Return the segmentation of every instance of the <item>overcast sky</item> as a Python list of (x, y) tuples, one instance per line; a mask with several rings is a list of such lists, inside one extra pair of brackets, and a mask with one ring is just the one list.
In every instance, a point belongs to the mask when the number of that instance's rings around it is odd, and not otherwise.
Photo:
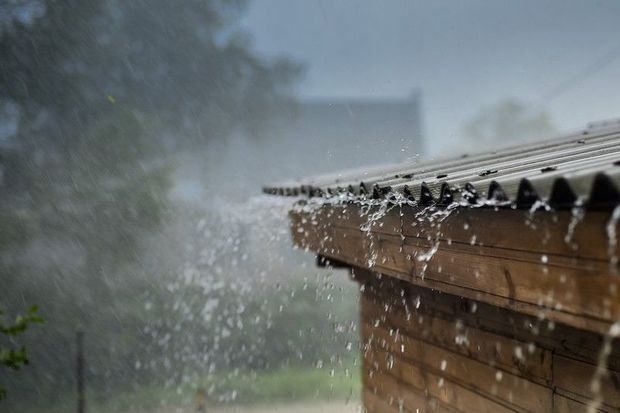
[(426, 137), (431, 154), (458, 140), (464, 122), (476, 114), (481, 107), (490, 105), (503, 98), (514, 97), (533, 107), (548, 108), (558, 128), (562, 130), (581, 127), (591, 120), (620, 117), (620, 1), (483, 1), (339, 0), (254, 0), (242, 24), (253, 36), (256, 50), (270, 56), (285, 55), (307, 63), (307, 75), (299, 89), (300, 96), (310, 97), (405, 97), (417, 88), (423, 92)]

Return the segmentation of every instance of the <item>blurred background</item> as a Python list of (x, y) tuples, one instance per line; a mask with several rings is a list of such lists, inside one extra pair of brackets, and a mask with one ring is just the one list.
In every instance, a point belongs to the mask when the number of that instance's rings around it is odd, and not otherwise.
[(345, 272), (315, 268), (314, 257), (291, 248), (286, 213), (292, 201), (260, 196), (261, 184), (352, 168), (436, 158), (546, 138), (620, 115), (620, 4), (616, 1), (531, 1), (491, 3), (487, 1), (257, 0), (1, 0), (0, 5), (0, 377), (0, 412), (63, 412), (75, 410), (75, 331), (83, 331), (87, 406), (90, 412), (194, 412), (203, 399), (209, 411), (354, 411), (358, 405), (357, 288)]

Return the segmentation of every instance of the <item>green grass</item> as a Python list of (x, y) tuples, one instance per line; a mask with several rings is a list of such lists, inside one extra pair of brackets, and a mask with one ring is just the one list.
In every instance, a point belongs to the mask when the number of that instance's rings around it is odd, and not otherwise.
[(235, 403), (262, 403), (297, 401), (310, 399), (331, 400), (344, 400), (357, 395), (359, 391), (359, 378), (357, 374), (357, 369), (352, 369), (353, 374), (345, 374), (344, 369), (337, 369), (333, 373), (328, 369), (302, 369), (289, 368), (255, 375), (240, 376), (217, 382), (217, 379), (205, 380), (204, 385), (206, 389), (213, 385), (222, 393), (228, 394), (235, 392)]
[[(349, 373), (345, 375), (345, 367), (339, 367), (332, 373), (329, 368), (318, 369), (312, 368), (287, 368), (275, 371), (256, 373), (240, 373), (223, 377), (211, 376), (173, 389), (155, 386), (144, 386), (133, 392), (127, 391), (119, 394), (111, 400), (97, 400), (97, 396), (91, 392), (87, 396), (88, 411), (92, 413), (126, 413), (164, 411), (170, 411), (169, 407), (193, 407), (196, 390), (200, 388), (214, 390), (208, 398), (208, 405), (237, 404), (255, 404), (266, 405), (313, 400), (326, 401), (332, 400), (336, 401), (355, 400), (359, 395), (360, 386), (358, 368), (354, 366), (349, 366)], [(56, 406), (35, 407), (23, 408), (18, 411), (31, 413), (43, 411), (51, 413), (72, 411), (76, 408), (70, 394), (66, 402)]]

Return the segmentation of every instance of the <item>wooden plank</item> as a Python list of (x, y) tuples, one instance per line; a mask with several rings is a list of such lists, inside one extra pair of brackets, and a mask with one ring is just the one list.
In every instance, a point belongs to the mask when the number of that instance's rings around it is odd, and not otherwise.
[(562, 395), (555, 393), (554, 396), (554, 413), (590, 413), (594, 412), (609, 413), (616, 413), (619, 411), (617, 409), (613, 409), (605, 406), (600, 406), (599, 408), (595, 408), (586, 401), (582, 400), (576, 400), (573, 398)]
[[(569, 226), (573, 218), (570, 211), (548, 212), (541, 211), (534, 213), (504, 209), (478, 209), (476, 210), (459, 210), (442, 222), (441, 229), (447, 238), (466, 244), (470, 243), (473, 236), (476, 235), (476, 244), (523, 251), (530, 251), (542, 254), (594, 259), (608, 261), (608, 244), (605, 228), (611, 213), (591, 211), (587, 213), (586, 217), (575, 226), (571, 241), (567, 243), (565, 239), (569, 230)], [(411, 232), (407, 230), (409, 226), (405, 221), (405, 233), (419, 233), (423, 236), (429, 231), (419, 232), (415, 225)]]
[[(427, 371), (432, 372), (470, 389), (491, 399), (501, 400), (508, 404), (520, 407), (525, 411), (536, 412), (548, 412), (552, 405), (552, 392), (550, 388), (546, 388), (522, 378), (467, 357), (444, 349), (424, 341), (413, 339), (403, 334), (395, 334), (391, 336), (388, 331), (380, 327), (375, 327), (365, 324), (365, 336), (373, 338), (378, 341), (375, 345), (395, 357), (395, 363), (405, 359), (420, 365)], [(470, 379), (475, 376), (475, 380)]]
[(454, 413), (456, 410), (442, 404), (436, 399), (426, 396), (422, 391), (416, 391), (400, 382), (394, 377), (388, 374), (381, 372), (374, 372), (368, 381), (368, 384), (363, 391), (372, 393), (379, 397), (392, 408), (409, 412), (413, 412), (422, 413), (426, 412), (447, 413)]
[(379, 396), (371, 391), (363, 390), (362, 398), (365, 410), (368, 413), (401, 413), (397, 407), (391, 405)]
[[(375, 397), (370, 400), (372, 407), (376, 409), (375, 405), (385, 405), (384, 409), (393, 409), (413, 412), (418, 411), (434, 411), (437, 407), (437, 402), (433, 401), (422, 392), (415, 392), (410, 388), (398, 382), (396, 378), (386, 373), (377, 370), (379, 367), (375, 358), (375, 353), (371, 352), (365, 352), (365, 357), (362, 358), (362, 367), (361, 369), (364, 395), (369, 392)], [(381, 402), (376, 401), (380, 398)]]
[[(573, 394), (589, 400), (594, 399), (594, 394), (592, 390), (592, 383), (595, 376), (597, 366), (557, 355), (553, 359), (554, 382), (558, 389), (557, 392), (565, 391), (569, 394)], [(600, 392), (605, 406), (615, 409), (620, 410), (620, 372), (611, 370), (608, 370), (606, 375), (601, 378), (600, 383)]]
[[(387, 371), (401, 387), (427, 392), (445, 403), (454, 400), (453, 387), (464, 389), (518, 411), (586, 411), (592, 398), (590, 387), (602, 341), (601, 335), (560, 325), (553, 326), (546, 320), (541, 320), (504, 309), (414, 286), (407, 282), (385, 277), (380, 278), (367, 270), (355, 269), (355, 277), (363, 284), (360, 305), (363, 322), (361, 329), (366, 350), (365, 359), (373, 359), (373, 364), (367, 368), (376, 372)], [(538, 366), (545, 379), (525, 371), (507, 368), (493, 360), (492, 343), (499, 341), (514, 354), (514, 346), (519, 346), (528, 361), (526, 345), (536, 342), (534, 349), (537, 355), (532, 361), (541, 356), (545, 361)], [(608, 361), (611, 371), (601, 382), (602, 403), (597, 411), (615, 412), (620, 410), (620, 381), (619, 364), (620, 346), (614, 345)], [(504, 388), (492, 389), (491, 372), (503, 369), (502, 381), (508, 377), (505, 373), (536, 379), (547, 387), (543, 392), (527, 392), (523, 386), (508, 383)], [(455, 346), (453, 339), (457, 332), (462, 333), (465, 328), (476, 333), (466, 337), (474, 341), (479, 333), (478, 344), (490, 346), (476, 362), (477, 352), (459, 352), (460, 346)], [(449, 384), (444, 396), (437, 388), (431, 393), (433, 383), (428, 379), (432, 377)], [(408, 362), (417, 368), (408, 373)], [(481, 364), (488, 371), (480, 370), (473, 363)], [(503, 363), (510, 367), (511, 359), (504, 359)], [(453, 320), (461, 319), (459, 330)], [(468, 401), (474, 405), (479, 402), (475, 399)], [(536, 399), (538, 393), (544, 400)], [(408, 381), (403, 374), (410, 374)]]
[[(421, 214), (421, 208), (406, 206), (394, 206), (372, 227), (373, 232), (424, 239), (436, 239), (438, 235), (440, 240), (466, 244), (470, 244), (472, 237), (476, 236), (475, 244), (520, 251), (528, 251), (540, 254), (557, 255), (581, 259), (593, 259), (607, 262), (609, 259), (606, 229), (610, 216), (610, 212), (600, 211), (588, 211), (581, 220), (574, 219), (571, 211), (540, 211), (533, 213), (517, 210), (484, 208), (456, 209), (445, 218), (428, 218), (432, 213)], [(361, 216), (359, 207), (354, 205), (325, 205), (310, 213), (295, 212), (292, 214), (309, 216), (318, 226), (325, 221), (330, 221), (331, 225), (358, 229), (363, 225), (367, 224), (369, 215), (376, 211), (377, 207), (371, 208), (366, 216)], [(571, 236), (567, 242), (566, 238), (571, 232), (568, 227), (573, 227)], [(614, 252), (620, 256), (620, 244)]]
[[(490, 330), (507, 332), (517, 339), (534, 343), (539, 347), (548, 349), (559, 355), (583, 361), (592, 364), (597, 362), (597, 358), (603, 342), (603, 335), (573, 328), (569, 326), (551, 323), (547, 320), (530, 319), (516, 315), (502, 314), (496, 313), (494, 317), (483, 309), (477, 319), (477, 324), (482, 328)], [(614, 346), (608, 360), (608, 365), (616, 370), (620, 369), (620, 346)]]
[[(511, 409), (506, 406), (462, 386), (446, 378), (428, 371), (419, 365), (403, 359), (395, 358), (393, 354), (384, 351), (378, 346), (376, 341), (370, 340), (365, 342), (363, 354), (363, 375), (367, 377), (365, 381), (366, 385), (374, 389), (383, 385), (380, 376), (378, 384), (373, 384), (372, 377), (382, 374), (387, 374), (398, 380), (401, 388), (422, 392), (430, 397), (438, 400), (439, 404), (449, 406), (460, 412), (506, 412), (523, 411), (517, 408)], [(364, 331), (361, 336), (366, 337)]]
[[(386, 312), (378, 304), (372, 303), (365, 293), (362, 299), (362, 319), (369, 324), (383, 316), (385, 320), (379, 325), (387, 328), (391, 328), (406, 336), (425, 341), (491, 366), (496, 366), (509, 373), (520, 376), (537, 383), (549, 385), (552, 379), (551, 360), (551, 351), (500, 335), (455, 322), (426, 313), (416, 312), (410, 315), (410, 319), (397, 307), (392, 307)], [(522, 356), (516, 358), (515, 353)]]
[[(520, 260), (499, 258), (488, 255), (477, 255), (462, 248), (455, 250), (454, 246), (440, 247), (428, 263), (421, 263), (416, 259), (431, 250), (432, 245), (426, 243), (406, 244), (402, 245), (385, 239), (376, 239), (374, 249), (376, 256), (376, 267), (391, 270), (409, 275), (413, 278), (419, 276), (431, 280), (493, 295), (550, 309), (575, 314), (610, 320), (620, 319), (620, 277), (607, 274), (600, 269), (592, 271), (582, 268), (544, 265), (540, 262), (534, 263)], [(422, 272), (423, 264), (427, 264), (426, 270)]]
[(449, 405), (460, 412), (503, 413), (520, 411), (519, 410), (510, 408), (462, 386), (446, 378), (425, 370), (418, 365), (414, 364), (407, 360), (400, 359), (396, 360), (392, 363), (393, 355), (374, 348), (372, 352), (373, 356), (383, 360), (377, 364), (378, 371), (388, 371), (402, 382), (416, 389), (426, 392), (432, 397), (436, 398), (443, 404)]
[[(552, 352), (592, 364), (597, 362), (598, 353), (603, 343), (603, 335), (586, 331), (519, 313), (480, 302), (416, 286), (404, 281), (384, 277), (379, 281), (374, 273), (357, 268), (355, 272), (358, 280), (363, 283), (364, 291), (362, 302), (362, 311), (366, 300), (377, 304), (376, 317), (406, 317), (408, 312), (410, 320), (416, 314), (450, 320), (459, 320), (465, 328), (474, 328), (481, 331), (515, 340), (514, 346), (525, 348), (518, 343), (528, 343), (526, 354), (530, 354), (531, 344), (535, 342), (537, 351), (531, 355), (540, 355), (539, 351)], [(620, 370), (620, 346), (613, 346), (607, 362), (612, 369)], [(508, 348), (512, 345), (502, 343), (502, 348)], [(546, 370), (550, 363), (547, 354)], [(406, 311), (403, 302), (409, 303)], [(543, 377), (548, 377), (551, 373), (546, 373)], [(396, 324), (399, 319), (393, 319)], [(492, 335), (488, 340), (494, 340)], [(534, 361), (539, 357), (533, 357)], [(531, 379), (536, 380), (534, 375)]]
[[(478, 254), (464, 245), (441, 247), (427, 263), (420, 263), (418, 257), (432, 249), (431, 244), (406, 239), (398, 244), (394, 238), (367, 236), (356, 230), (331, 228), (339, 235), (323, 237), (310, 231), (304, 232), (303, 238), (295, 240), (301, 245), (326, 256), (404, 279), (414, 284), (425, 286), (483, 301), (495, 305), (534, 315), (541, 314), (557, 321), (599, 332), (607, 330), (612, 320), (620, 318), (620, 277), (605, 273), (599, 263), (592, 267), (585, 265), (575, 268), (565, 265), (548, 265), (541, 262), (521, 261)], [(429, 264), (425, 271), (421, 269), (424, 264)]]

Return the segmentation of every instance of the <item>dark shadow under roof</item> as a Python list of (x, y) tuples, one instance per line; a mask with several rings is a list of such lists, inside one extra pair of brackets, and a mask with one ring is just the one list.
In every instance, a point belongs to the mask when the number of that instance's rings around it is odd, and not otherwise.
[(421, 162), (413, 164), (409, 163), (346, 172), (271, 185), (263, 188), (264, 193), (277, 195), (318, 197), (347, 193), (355, 197), (370, 197), (379, 198), (399, 193), (421, 204), (449, 204), (456, 201), (478, 204), (482, 201), (497, 201), (523, 208), (529, 208), (539, 200), (553, 207), (564, 208), (578, 204), (596, 208), (612, 208), (620, 202), (620, 120), (593, 126), (579, 133), (551, 140), (468, 156)]

